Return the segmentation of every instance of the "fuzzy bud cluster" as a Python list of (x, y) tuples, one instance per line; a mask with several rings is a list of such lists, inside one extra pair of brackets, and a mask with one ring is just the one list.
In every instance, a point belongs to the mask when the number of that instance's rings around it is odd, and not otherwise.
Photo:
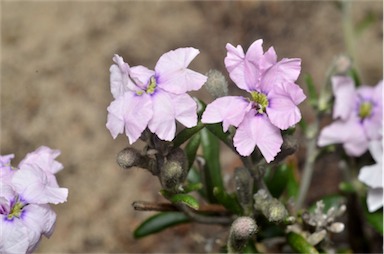
[(256, 223), (254, 219), (250, 217), (238, 217), (232, 224), (230, 230), (229, 237), (227, 245), (228, 249), (228, 253), (240, 253), (250, 239), (251, 240), (256, 234), (258, 228)]
[(278, 200), (270, 196), (265, 190), (261, 189), (254, 196), (255, 203), (254, 205), (256, 210), (259, 210), (269, 221), (274, 222), (279, 222), (283, 220), (288, 216), (288, 212), (282, 203)]

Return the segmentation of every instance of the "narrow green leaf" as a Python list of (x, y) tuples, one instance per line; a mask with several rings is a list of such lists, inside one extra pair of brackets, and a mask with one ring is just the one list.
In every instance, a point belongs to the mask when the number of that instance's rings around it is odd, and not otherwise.
[(277, 198), (281, 197), (280, 196), (284, 191), (287, 185), (288, 181), (287, 182), (290, 173), (290, 169), (287, 164), (284, 163), (275, 168), (270, 168), (266, 170), (266, 173), (264, 178), (265, 182), (273, 197)]
[(186, 128), (179, 132), (172, 142), (173, 142), (174, 147), (178, 147), (183, 144), (183, 143), (189, 139), (203, 128), (204, 128), (204, 124), (199, 121), (195, 127), (190, 128)]
[(297, 171), (297, 168), (292, 164), (287, 163), (287, 169), (288, 169), (286, 190), (288, 197), (297, 197), (299, 193), (299, 188), (300, 188), (297, 178), (296, 180), (296, 175), (295, 171)]
[(213, 191), (214, 196), (218, 202), (224, 206), (227, 209), (233, 213), (238, 215), (242, 215), (242, 208), (240, 204), (238, 202), (236, 198), (230, 195), (223, 191), (224, 190), (218, 187), (215, 187)]
[(361, 201), (364, 205), (364, 216), (369, 224), (379, 233), (382, 235), (383, 235), (383, 209), (380, 209), (374, 212), (369, 212), (366, 204), (366, 200), (365, 199)]
[(347, 74), (353, 79), (356, 87), (359, 87), (361, 84), (361, 80), (358, 73), (356, 69), (352, 68), (348, 71), (348, 73)]
[(296, 233), (292, 232), (291, 232), (287, 234), (287, 241), (288, 243), (295, 252), (300, 253), (304, 253), (315, 254), (320, 253), (310, 244), (300, 235)]
[(317, 108), (318, 104), (318, 95), (316, 89), (316, 87), (314, 83), (311, 75), (307, 74), (304, 77), (305, 82), (308, 90), (308, 97), (310, 105), (314, 108)]
[(139, 238), (147, 236), (161, 231), (165, 229), (182, 223), (186, 223), (190, 221), (188, 217), (184, 214), (179, 212), (163, 212), (150, 217), (147, 219), (137, 227), (133, 233), (134, 238)]
[(229, 142), (228, 141), (228, 133), (224, 133), (222, 128), (222, 124), (220, 123), (217, 123), (213, 124), (206, 124), (206, 128), (213, 134), (217, 137), (222, 141), (225, 143)]
[(202, 183), (198, 182), (199, 183), (189, 183), (185, 186), (183, 187), (184, 193), (189, 193), (194, 191), (198, 191), (202, 189), (203, 187)]
[(203, 150), (204, 160), (205, 158), (204, 172), (202, 172), (203, 179), (206, 190), (207, 197), (209, 202), (214, 203), (216, 202), (213, 192), (214, 187), (218, 187), (224, 190), (223, 183), (221, 174), (220, 157), (219, 158), (220, 152), (220, 144), (218, 139), (210, 132), (205, 128), (200, 131), (201, 137), (201, 142)]
[(197, 200), (192, 196), (188, 194), (174, 194), (168, 199), (173, 203), (182, 203), (188, 206), (193, 209), (198, 210), (199, 206), (199, 204)]
[(197, 151), (200, 145), (200, 139), (201, 141), (200, 133), (197, 133), (193, 135), (188, 143), (185, 148), (186, 156), (187, 154), (188, 164), (188, 168), (191, 168), (195, 160)]

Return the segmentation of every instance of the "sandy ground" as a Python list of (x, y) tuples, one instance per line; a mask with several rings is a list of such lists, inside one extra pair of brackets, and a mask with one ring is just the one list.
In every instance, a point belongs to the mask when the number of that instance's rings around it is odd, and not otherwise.
[[(109, 89), (109, 68), (113, 54), (118, 53), (131, 65), (144, 65), (152, 69), (158, 58), (167, 51), (180, 47), (192, 46), (200, 49), (201, 53), (191, 65), (192, 69), (205, 73), (212, 67), (224, 71), (225, 43), (240, 44), (247, 48), (255, 39), (264, 38), (264, 49), (273, 45), (280, 57), (302, 57), (302, 73), (310, 73), (319, 87), (324, 81), (324, 74), (335, 55), (345, 52), (340, 12), (333, 2), (287, 2), (273, 1), (221, 2), (113, 1), (109, 2), (85, 1), (1, 1), (1, 154), (16, 153), (15, 165), (28, 153), (42, 145), (61, 150), (59, 160), (66, 168), (57, 175), (59, 183), (70, 190), (67, 203), (59, 205), (54, 208), (58, 215), (56, 229), (50, 240), (43, 239), (38, 251), (47, 253), (62, 252), (204, 252), (217, 247), (216, 239), (225, 240), (225, 231), (219, 227), (182, 226), (164, 233), (137, 241), (133, 239), (132, 232), (140, 222), (151, 214), (132, 211), (131, 203), (136, 200), (160, 201), (158, 181), (142, 170), (122, 171), (115, 162), (115, 155), (128, 144), (125, 136), (120, 136), (114, 141), (106, 127), (106, 108), (112, 99)], [(357, 59), (364, 83), (375, 85), (382, 76), (383, 63), (382, 32), (382, 2), (359, 1), (352, 4), (353, 21), (357, 23), (369, 12), (376, 18), (376, 22), (356, 39)], [(229, 153), (223, 161), (224, 168), (229, 166), (236, 157)], [(310, 120), (312, 116), (303, 104), (304, 116)], [(203, 91), (198, 94), (208, 101), (212, 99)], [(333, 175), (325, 167), (319, 175)], [(301, 77), (299, 84), (304, 85)]]

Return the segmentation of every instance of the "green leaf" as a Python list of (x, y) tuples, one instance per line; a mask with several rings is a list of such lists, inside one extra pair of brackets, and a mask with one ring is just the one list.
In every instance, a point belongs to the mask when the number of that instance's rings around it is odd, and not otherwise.
[(193, 135), (188, 143), (185, 148), (186, 156), (187, 154), (188, 164), (188, 168), (191, 168), (195, 160), (197, 151), (200, 145), (200, 139), (201, 141), (200, 133), (197, 133)]
[(308, 97), (310, 105), (314, 108), (317, 108), (318, 104), (318, 95), (316, 89), (316, 87), (314, 83), (311, 75), (307, 74), (304, 77), (305, 83), (307, 87), (308, 91)]
[(165, 229), (182, 223), (186, 223), (190, 221), (190, 220), (185, 214), (178, 212), (163, 212), (150, 217), (147, 219), (137, 227), (133, 233), (134, 238), (139, 238), (147, 236), (161, 231)]
[(189, 183), (185, 186), (183, 187), (184, 191), (182, 192), (186, 193), (189, 193), (194, 191), (198, 191), (202, 189), (203, 187), (202, 183), (198, 182), (199, 183)]
[(223, 132), (222, 125), (221, 123), (216, 123), (214, 124), (206, 124), (206, 128), (213, 134), (217, 137), (222, 141), (225, 143), (229, 142), (228, 141), (228, 133)]
[(292, 232), (291, 232), (287, 234), (287, 241), (288, 243), (295, 252), (300, 253), (308, 253), (313, 254), (320, 253), (300, 235), (296, 233)]
[(168, 199), (173, 203), (182, 203), (186, 205), (195, 210), (198, 210), (199, 206), (199, 204), (197, 200), (192, 196), (188, 194), (174, 194)]
[(220, 157), (220, 144), (218, 139), (210, 132), (205, 128), (200, 131), (201, 137), (201, 142), (203, 150), (203, 155), (205, 160), (204, 171), (202, 174), (204, 185), (206, 188), (206, 193), (208, 201), (212, 203), (216, 202), (213, 192), (214, 187), (218, 187), (223, 190), (223, 183), (221, 174)]
[(382, 235), (383, 235), (383, 209), (380, 209), (374, 212), (369, 212), (367, 207), (365, 199), (361, 201), (364, 205), (364, 216), (366, 219), (366, 220), (376, 231)]
[(217, 201), (221, 204), (227, 209), (233, 213), (238, 215), (242, 215), (242, 208), (240, 204), (238, 202), (236, 198), (223, 191), (224, 190), (218, 187), (215, 187), (213, 191), (213, 193)]
[(297, 169), (293, 163), (288, 163), (287, 166), (287, 171), (288, 169), (287, 176), (286, 192), (288, 196), (288, 197), (292, 197), (297, 198), (299, 193), (299, 184), (297, 179), (296, 178)]
[(199, 121), (195, 127), (190, 128), (186, 128), (179, 132), (172, 142), (173, 142), (174, 147), (178, 147), (181, 145), (202, 129), (204, 128), (204, 124)]
[(353, 79), (356, 87), (359, 87), (361, 85), (361, 81), (356, 69), (352, 68), (351, 68), (348, 72), (347, 74)]
[(284, 163), (275, 168), (270, 168), (266, 170), (266, 173), (264, 177), (265, 182), (273, 197), (277, 198), (281, 197), (280, 196), (284, 191), (287, 185), (288, 181), (287, 181), (291, 170), (288, 165)]

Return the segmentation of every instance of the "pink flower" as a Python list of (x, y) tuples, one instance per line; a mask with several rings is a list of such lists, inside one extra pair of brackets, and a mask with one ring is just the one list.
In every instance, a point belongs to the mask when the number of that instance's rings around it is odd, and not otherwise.
[(169, 51), (161, 56), (156, 65), (154, 71), (150, 70), (143, 66), (139, 66), (131, 67), (123, 61), (122, 57), (115, 55), (113, 59), (116, 64), (112, 65), (110, 69), (111, 75), (110, 79), (111, 87), (111, 92), (115, 99), (108, 108), (108, 119), (106, 125), (115, 139), (117, 135), (125, 132), (129, 140), (130, 144), (134, 143), (140, 136), (143, 131), (148, 127), (150, 131), (156, 134), (160, 139), (170, 141), (175, 137), (176, 129), (175, 121), (178, 121), (187, 127), (194, 127), (197, 123), (197, 103), (186, 92), (199, 89), (206, 81), (208, 77), (187, 68), (190, 63), (197, 55), (199, 51), (193, 48), (180, 48), (173, 51)]
[(230, 125), (237, 127), (236, 133), (234, 137), (234, 144), (240, 155), (247, 156), (251, 154), (257, 146), (265, 158), (267, 162), (272, 161), (279, 151), (283, 142), (280, 130), (285, 130), (299, 122), (301, 118), (301, 114), (297, 106), (306, 98), (301, 88), (294, 83), (299, 75), (301, 60), (296, 58), (292, 59), (285, 58), (277, 63), (277, 56), (273, 48), (269, 48), (267, 52), (263, 53), (262, 40), (258, 40), (253, 43), (245, 55), (241, 46), (235, 47), (227, 43), (227, 56), (225, 59), (225, 64), (231, 78), (239, 88), (248, 92), (250, 97), (230, 96), (219, 98), (208, 105), (202, 117), (202, 123), (212, 123), (223, 122), (223, 130), (227, 131)]
[(2, 172), (0, 175), (0, 229), (0, 253), (31, 253), (37, 246), (42, 236), (50, 237), (53, 232), (56, 216), (54, 212), (50, 207), (48, 203), (61, 203), (66, 201), (68, 193), (67, 188), (60, 188), (55, 178), (54, 174), (63, 168), (62, 164), (54, 159), (61, 153), (44, 146), (28, 154), (20, 163), (18, 168), (11, 167), (10, 161), (13, 157), (13, 155), (0, 156), (0, 169)]
[(367, 151), (370, 140), (374, 140), (381, 139), (382, 135), (382, 80), (375, 87), (363, 86), (356, 89), (353, 81), (350, 77), (344, 76), (334, 76), (332, 79), (332, 86), (335, 99), (333, 113), (334, 122), (322, 129), (318, 141), (318, 146), (324, 146), (338, 143), (342, 143), (347, 154), (351, 156), (360, 156)]
[(377, 164), (362, 167), (358, 176), (359, 180), (369, 186), (367, 198), (368, 211), (373, 212), (384, 206), (383, 205), (383, 163), (382, 165), (383, 160), (382, 155), (383, 157), (383, 149), (381, 140), (374, 140), (369, 143), (369, 150), (372, 156), (376, 163)]

